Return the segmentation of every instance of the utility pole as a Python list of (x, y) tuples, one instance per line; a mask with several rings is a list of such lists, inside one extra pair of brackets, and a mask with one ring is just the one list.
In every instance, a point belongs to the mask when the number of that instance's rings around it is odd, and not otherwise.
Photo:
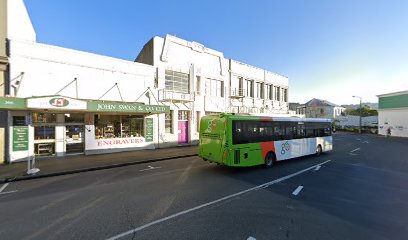
[(360, 117), (359, 118), (359, 133), (361, 134), (362, 116), (362, 98), (359, 96), (353, 96), (351, 97), (359, 98), (360, 102), (360, 106), (359, 113)]

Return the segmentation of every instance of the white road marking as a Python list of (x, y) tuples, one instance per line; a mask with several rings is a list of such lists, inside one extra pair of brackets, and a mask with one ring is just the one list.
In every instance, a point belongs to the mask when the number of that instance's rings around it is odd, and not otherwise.
[(9, 183), (5, 183), (0, 189), (0, 194), (9, 184)]
[(367, 141), (363, 141), (363, 143), (370, 143)]
[(296, 196), (297, 195), (298, 195), (303, 188), (303, 186), (299, 186), (295, 189), (296, 190), (291, 193)]
[(255, 240), (257, 239), (251, 236), (246, 239), (248, 240)]
[(313, 170), (317, 171), (321, 168), (320, 164), (319, 166), (315, 166), (317, 167)]
[(357, 138), (356, 140), (360, 141), (362, 139)]
[(350, 153), (349, 154), (349, 155), (356, 156), (358, 154)]
[(294, 177), (305, 172), (309, 171), (313, 169), (317, 166), (325, 164), (332, 160), (327, 160), (327, 161), (317, 164), (305, 169), (299, 171), (278, 179), (256, 186), (227, 196), (218, 199), (207, 203), (202, 204), (198, 206), (182, 211), (160, 219), (154, 221), (138, 227), (122, 233), (107, 239), (108, 240), (115, 240), (131, 234), (133, 234), (139, 231), (149, 227), (163, 222), (177, 217), (203, 208), (213, 205), (244, 194), (253, 191), (258, 190), (263, 188), (283, 181)]
[(360, 150), (360, 148), (357, 148), (349, 152), (352, 153), (356, 151)]
[(16, 192), (19, 190), (14, 190), (12, 191), (4, 192), (0, 192), (0, 195), (12, 193)]
[(162, 167), (154, 167), (149, 165), (147, 169), (138, 170), (141, 171), (146, 171), (160, 168)]

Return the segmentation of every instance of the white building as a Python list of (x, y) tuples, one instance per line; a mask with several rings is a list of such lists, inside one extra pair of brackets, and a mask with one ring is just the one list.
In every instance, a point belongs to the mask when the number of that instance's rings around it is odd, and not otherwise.
[(31, 156), (63, 156), (69, 154), (92, 154), (158, 148), (183, 144), (197, 144), (200, 118), (205, 115), (227, 112), (270, 113), (288, 113), (288, 79), (277, 74), (224, 58), (223, 53), (207, 48), (201, 44), (188, 41), (168, 35), (164, 38), (154, 37), (145, 45), (135, 62), (128, 61), (75, 50), (37, 43), (35, 32), (22, 0), (9, 0), (7, 10), (8, 63), (7, 78), (4, 86), (6, 97), (0, 97), (0, 106), (7, 114), (6, 159), (10, 162), (26, 159)]
[(167, 34), (166, 38), (156, 37), (152, 38), (144, 47), (136, 59), (137, 62), (153, 65), (157, 67), (158, 77), (155, 84), (159, 93), (159, 100), (169, 106), (171, 110), (161, 121), (166, 132), (160, 134), (166, 145), (173, 145), (198, 141), (199, 120), (201, 116), (225, 112), (244, 113), (288, 113), (288, 78), (271, 72), (229, 59), (225, 59), (223, 53), (206, 47), (200, 43), (187, 41)]
[(380, 135), (386, 135), (389, 128), (392, 136), (404, 137), (408, 137), (408, 91), (402, 91), (400, 92), (395, 92), (386, 94), (378, 95), (379, 100), (378, 119), (378, 131)]
[(340, 116), (344, 114), (345, 108), (325, 100), (323, 100), (314, 98), (312, 99), (306, 103), (296, 108), (296, 113), (299, 114), (303, 114), (308, 118), (325, 118), (334, 120)]

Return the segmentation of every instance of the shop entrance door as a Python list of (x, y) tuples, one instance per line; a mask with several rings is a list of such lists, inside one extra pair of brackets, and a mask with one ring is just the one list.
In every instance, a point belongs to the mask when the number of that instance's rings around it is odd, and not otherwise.
[(178, 142), (179, 144), (183, 144), (188, 143), (188, 121), (179, 121), (178, 124)]
[(66, 125), (65, 149), (67, 154), (79, 153), (83, 153), (84, 151), (84, 125)]

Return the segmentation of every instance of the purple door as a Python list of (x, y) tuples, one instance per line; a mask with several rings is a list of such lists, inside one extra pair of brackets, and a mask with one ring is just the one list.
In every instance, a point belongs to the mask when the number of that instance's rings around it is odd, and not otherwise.
[(179, 121), (178, 124), (178, 142), (179, 144), (188, 143), (188, 121)]

